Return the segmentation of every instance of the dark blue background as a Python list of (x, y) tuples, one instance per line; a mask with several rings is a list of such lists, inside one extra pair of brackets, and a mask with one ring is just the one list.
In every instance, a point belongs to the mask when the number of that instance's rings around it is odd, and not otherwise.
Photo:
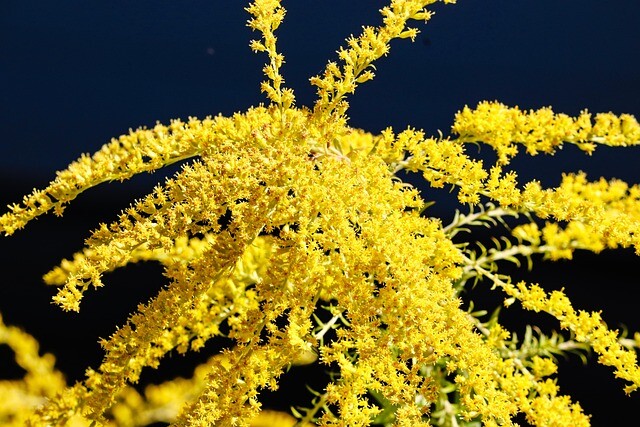
[[(61, 1), (5, 0), (0, 4), (0, 203), (16, 202), (35, 186), (42, 187), (81, 152), (92, 152), (127, 129), (190, 116), (228, 115), (265, 101), (259, 90), (265, 56), (252, 54), (247, 45), (253, 33), (244, 25), (248, 18), (243, 2), (212, 0)], [(457, 6), (436, 5), (436, 15), (414, 42), (393, 41), (390, 55), (377, 62), (377, 78), (359, 87), (348, 112), (352, 125), (376, 132), (390, 125), (398, 131), (408, 126), (447, 133), (456, 110), (483, 100), (496, 100), (525, 109), (552, 106), (555, 111), (575, 115), (585, 108), (593, 112), (631, 113), (640, 118), (640, 4), (637, 0), (597, 1), (567, 1), (461, 0)], [(88, 360), (94, 366), (101, 360), (96, 337), (107, 337), (140, 302), (155, 294), (162, 281), (155, 266), (134, 266), (130, 272), (110, 275), (109, 287), (90, 294), (80, 315), (62, 313), (50, 307), (51, 290), (42, 285), (39, 277), (64, 256), (70, 256), (99, 221), (109, 221), (135, 197), (140, 197), (164, 174), (157, 174), (94, 189), (78, 198), (63, 219), (44, 217), (13, 237), (0, 240), (0, 265), (4, 279), (0, 287), (0, 309), (7, 321), (25, 326), (42, 340), (44, 349), (57, 353), (60, 365), (74, 379), (80, 378)], [(278, 33), (280, 49), (287, 61), (282, 70), (288, 86), (295, 89), (298, 105), (311, 106), (316, 95), (307, 78), (320, 72), (347, 35), (359, 33), (362, 24), (377, 25), (383, 1), (285, 1), (289, 13)], [(613, 328), (625, 324), (640, 330), (635, 299), (630, 294), (639, 283), (635, 270), (639, 260), (626, 250), (598, 256), (582, 255), (575, 264), (555, 263), (532, 277), (548, 288), (566, 286), (578, 309), (600, 310)], [(562, 171), (586, 170), (591, 178), (614, 177), (640, 183), (640, 149), (598, 149), (591, 158), (568, 146), (554, 157), (517, 157), (515, 164), (522, 181), (538, 178), (548, 185), (558, 184)], [(608, 367), (563, 368), (574, 382), (561, 383), (564, 391), (574, 395), (594, 417), (595, 427), (633, 420), (639, 396), (625, 397)], [(450, 215), (450, 199), (426, 192), (425, 197), (439, 200), (433, 214)], [(179, 372), (180, 356), (166, 362)]]

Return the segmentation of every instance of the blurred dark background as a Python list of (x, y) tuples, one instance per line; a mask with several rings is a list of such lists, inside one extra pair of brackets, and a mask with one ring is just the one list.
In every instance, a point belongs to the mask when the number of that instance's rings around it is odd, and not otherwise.
[[(258, 89), (265, 56), (252, 54), (247, 44), (253, 36), (245, 24), (248, 17), (243, 2), (192, 0), (82, 1), (4, 0), (0, 5), (0, 204), (17, 202), (34, 187), (43, 187), (65, 166), (84, 152), (90, 153), (128, 129), (191, 116), (228, 115), (265, 101)], [(455, 6), (436, 5), (436, 16), (422, 30), (415, 43), (394, 41), (390, 55), (377, 62), (376, 79), (359, 87), (349, 111), (351, 125), (375, 132), (392, 125), (397, 131), (410, 126), (424, 129), (428, 134), (448, 133), (455, 111), (483, 100), (496, 100), (525, 109), (552, 106), (555, 111), (575, 115), (582, 111), (640, 114), (640, 24), (640, 3), (635, 0), (601, 1), (554, 1), (462, 0)], [(44, 286), (40, 277), (61, 259), (80, 249), (84, 238), (100, 222), (109, 220), (176, 168), (96, 188), (77, 198), (62, 218), (42, 217), (14, 236), (0, 239), (0, 310), (6, 322), (24, 327), (41, 341), (43, 350), (54, 353), (70, 381), (80, 380), (87, 366), (97, 367), (102, 357), (97, 338), (109, 336), (138, 304), (153, 296), (165, 282), (157, 265), (142, 264), (108, 275), (105, 288), (88, 293), (80, 314), (64, 313), (49, 303), (54, 290)], [(287, 85), (295, 89), (298, 105), (311, 106), (316, 95), (307, 78), (320, 72), (349, 34), (358, 34), (362, 24), (377, 25), (383, 1), (283, 2), (289, 13), (278, 33), (280, 50), (287, 58), (283, 70)], [(525, 277), (549, 289), (564, 287), (578, 309), (601, 310), (610, 327), (640, 330), (640, 321), (634, 289), (640, 284), (636, 271), (640, 261), (629, 249), (598, 254), (579, 254), (573, 262), (539, 263)], [(593, 426), (635, 425), (639, 395), (624, 396), (622, 382), (614, 378), (610, 369), (591, 363), (585, 367), (575, 356), (560, 366), (561, 392), (571, 394), (592, 415)], [(522, 182), (537, 178), (547, 185), (558, 185), (562, 172), (585, 170), (591, 179), (617, 177), (633, 183), (640, 183), (640, 149), (599, 149), (590, 158), (569, 145), (556, 155), (534, 158), (519, 156), (514, 163)], [(437, 201), (430, 214), (448, 219), (455, 207), (449, 194), (424, 189), (424, 197)], [(182, 356), (171, 355), (160, 371), (189, 376), (191, 367)], [(527, 314), (513, 308), (505, 320), (531, 319)], [(0, 348), (0, 371), (10, 365), (9, 353)], [(191, 362), (204, 359), (205, 353), (187, 356)], [(300, 382), (312, 376), (300, 369)], [(282, 405), (275, 397), (268, 397), (270, 404)], [(558, 327), (540, 314), (543, 322)], [(155, 380), (152, 371), (144, 379)]]

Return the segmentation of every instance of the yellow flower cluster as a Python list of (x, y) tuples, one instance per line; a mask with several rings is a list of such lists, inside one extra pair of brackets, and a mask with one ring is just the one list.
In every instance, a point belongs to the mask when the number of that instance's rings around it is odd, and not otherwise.
[[(0, 317), (0, 344), (6, 345), (14, 352), (16, 364), (26, 371), (22, 380), (4, 380), (0, 382), (0, 423), (4, 426), (21, 427), (35, 422), (28, 419), (33, 409), (43, 404), (47, 399), (60, 398), (55, 396), (66, 388), (66, 383), (62, 373), (54, 368), (54, 358), (51, 354), (39, 355), (38, 343), (32, 336), (16, 327), (6, 326)], [(113, 406), (109, 410), (110, 421), (105, 424), (111, 427), (122, 426), (145, 426), (153, 423), (173, 421), (184, 405), (202, 392), (206, 386), (206, 379), (212, 366), (216, 363), (229, 367), (228, 359), (223, 355), (217, 355), (196, 368), (192, 379), (180, 378), (161, 384), (147, 386), (142, 395), (129, 385), (122, 390)], [(272, 426), (291, 427), (297, 422), (293, 417), (284, 413), (272, 411), (264, 411), (251, 421), (250, 427)], [(65, 425), (73, 427), (89, 427), (90, 423), (78, 413), (66, 420)]]
[(633, 115), (625, 114), (618, 116), (611, 113), (598, 113), (593, 121), (589, 112), (583, 111), (576, 119), (564, 114), (555, 114), (551, 108), (543, 108), (526, 112), (516, 107), (510, 108), (498, 102), (480, 102), (475, 110), (466, 107), (456, 114), (452, 130), (463, 142), (473, 142), (480, 141), (491, 146), (497, 151), (499, 164), (505, 164), (518, 153), (518, 144), (522, 144), (530, 155), (534, 155), (540, 152), (551, 154), (565, 143), (575, 144), (582, 150), (590, 154), (595, 150), (596, 144), (615, 146), (627, 146), (640, 144), (640, 126)]
[(64, 377), (54, 366), (55, 362), (54, 356), (50, 354), (40, 355), (38, 342), (30, 335), (18, 328), (5, 325), (0, 315), (0, 345), (6, 345), (12, 350), (16, 364), (25, 371), (24, 376), (19, 380), (0, 380), (0, 423), (4, 426), (12, 426), (19, 427), (24, 425), (27, 417), (33, 408), (44, 403), (46, 399), (54, 396), (56, 392), (64, 388), (66, 384)]
[(408, 38), (414, 40), (419, 31), (415, 28), (408, 28), (407, 24), (409, 20), (428, 21), (434, 13), (425, 8), (439, 1), (446, 3), (455, 3), (455, 0), (391, 0), (390, 5), (383, 7), (380, 11), (383, 17), (383, 25), (376, 28), (369, 26), (364, 27), (361, 35), (357, 37), (350, 36), (347, 40), (348, 47), (339, 49), (337, 53), (341, 64), (332, 61), (328, 63), (322, 75), (310, 78), (311, 84), (317, 87), (318, 99), (314, 106), (314, 116), (318, 124), (325, 123), (320, 142), (330, 144), (333, 135), (340, 133), (335, 131), (346, 124), (346, 112), (349, 106), (344, 96), (354, 93), (357, 86), (374, 78), (373, 68), (373, 62), (388, 53), (391, 40), (398, 38)]
[(499, 283), (507, 294), (520, 300), (524, 308), (535, 311), (544, 311), (556, 317), (560, 322), (562, 328), (570, 329), (576, 336), (576, 340), (583, 342), (588, 342), (599, 355), (598, 360), (601, 364), (614, 367), (616, 371), (616, 377), (629, 381), (624, 390), (629, 393), (640, 387), (640, 369), (637, 364), (637, 357), (635, 353), (623, 347), (619, 342), (617, 332), (609, 330), (606, 326), (599, 313), (590, 313), (583, 311), (575, 311), (566, 295), (560, 291), (553, 291), (549, 295), (539, 286), (535, 284), (528, 287), (523, 281), (516, 284)]
[[(0, 231), (9, 235), (49, 209), (60, 215), (66, 203), (90, 187), (192, 158), (176, 175), (122, 212), (114, 223), (100, 225), (86, 241), (86, 248), (45, 275), (45, 282), (60, 287), (54, 301), (65, 310), (79, 311), (84, 293), (103, 284), (102, 275), (137, 261), (160, 261), (169, 284), (139, 308), (112, 336), (101, 341), (106, 355), (98, 368), (88, 368), (85, 380), (67, 388), (49, 356), (39, 357), (33, 339), (0, 323), (0, 340), (15, 350), (17, 363), (28, 372), (22, 381), (0, 383), (0, 418), (29, 426), (66, 425), (138, 426), (160, 421), (176, 426), (251, 426), (268, 416), (260, 401), (260, 390), (277, 390), (280, 378), (292, 364), (317, 362), (335, 371), (308, 409), (296, 411), (301, 425), (356, 426), (379, 424), (403, 426), (458, 425), (512, 426), (519, 413), (536, 426), (588, 426), (589, 418), (569, 397), (559, 394), (553, 352), (563, 352), (555, 339), (545, 341), (549, 348), (525, 340), (519, 349), (508, 331), (495, 321), (488, 326), (462, 308), (461, 290), (469, 279), (487, 279), (529, 310), (549, 312), (582, 343), (594, 349), (601, 361), (628, 382), (628, 393), (640, 386), (640, 373), (634, 352), (624, 347), (617, 332), (608, 330), (597, 313), (576, 312), (562, 292), (547, 294), (538, 286), (515, 285), (496, 271), (499, 262), (542, 252), (549, 259), (570, 258), (574, 251), (634, 246), (640, 254), (640, 187), (613, 180), (589, 182), (584, 174), (565, 175), (558, 188), (544, 189), (536, 180), (519, 187), (515, 172), (503, 172), (521, 142), (530, 154), (551, 153), (564, 142), (575, 143), (589, 153), (595, 144), (628, 145), (639, 143), (640, 127), (632, 116), (597, 115), (593, 124), (587, 112), (575, 119), (544, 109), (527, 113), (495, 103), (481, 103), (476, 110), (465, 109), (456, 116), (452, 137), (429, 137), (414, 128), (396, 133), (389, 127), (378, 136), (347, 126), (345, 96), (373, 77), (372, 62), (388, 53), (390, 40), (415, 37), (417, 29), (407, 27), (408, 20), (429, 20), (434, 0), (394, 0), (381, 10), (383, 25), (366, 28), (337, 52), (341, 64), (330, 62), (322, 75), (311, 79), (319, 98), (312, 109), (293, 107), (295, 98), (279, 71), (285, 59), (277, 50), (275, 32), (286, 14), (278, 0), (256, 0), (248, 6), (249, 26), (263, 37), (250, 43), (253, 50), (269, 55), (262, 89), (271, 103), (228, 117), (194, 119), (133, 131), (104, 146), (96, 155), (80, 157), (43, 190), (36, 190), (0, 217)], [(157, 367), (168, 352), (198, 350), (215, 336), (226, 336), (234, 344), (196, 369), (192, 379), (178, 379), (137, 392), (133, 387), (145, 367)], [(446, 226), (422, 213), (429, 202), (395, 174), (403, 169), (420, 173), (432, 188), (455, 187), (461, 203), (476, 205), (485, 200), (493, 203)], [(504, 217), (522, 215), (528, 220), (514, 229), (505, 246), (477, 253), (452, 241), (455, 234), (475, 225), (494, 225)], [(465, 142), (489, 143), (498, 153), (498, 164), (488, 167), (466, 154)], [(316, 314), (325, 308), (333, 317), (327, 322)], [(547, 221), (541, 230), (535, 218)]]
[(150, 172), (160, 168), (198, 155), (202, 147), (220, 137), (218, 133), (224, 129), (225, 118), (219, 117), (215, 119), (209, 118), (203, 120), (191, 119), (186, 123), (176, 119), (167, 126), (158, 123), (153, 129), (141, 128), (113, 140), (91, 156), (84, 155), (70, 165), (63, 171), (58, 172), (55, 180), (42, 190), (34, 190), (32, 194), (25, 196), (21, 205), (17, 204), (9, 206), (11, 212), (0, 216), (0, 230), (7, 235), (12, 234), (32, 219), (52, 209), (57, 215), (61, 215), (65, 205), (87, 189), (102, 183), (117, 180), (121, 181), (143, 172)]

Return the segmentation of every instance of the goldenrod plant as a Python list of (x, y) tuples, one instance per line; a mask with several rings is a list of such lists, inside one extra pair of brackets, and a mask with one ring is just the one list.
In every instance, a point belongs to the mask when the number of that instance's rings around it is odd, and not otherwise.
[[(0, 323), (0, 343), (10, 346), (25, 377), (0, 382), (0, 423), (10, 426), (143, 426), (161, 422), (176, 426), (371, 426), (506, 426), (517, 425), (582, 427), (590, 425), (589, 413), (559, 389), (556, 358), (573, 352), (584, 358), (594, 354), (632, 394), (640, 385), (636, 351), (640, 337), (608, 328), (599, 313), (580, 310), (559, 290), (546, 290), (542, 284), (514, 280), (504, 269), (505, 263), (531, 264), (534, 259), (571, 259), (575, 252), (631, 247), (640, 256), (640, 187), (617, 180), (589, 180), (584, 173), (566, 173), (557, 187), (544, 188), (539, 181), (520, 182), (509, 164), (520, 149), (529, 155), (552, 154), (565, 144), (574, 144), (589, 155), (601, 145), (625, 147), (640, 144), (640, 126), (633, 115), (583, 112), (574, 118), (547, 108), (528, 110), (491, 101), (464, 108), (455, 115), (449, 135), (430, 135), (412, 128), (371, 133), (349, 126), (348, 97), (374, 77), (376, 60), (388, 54), (393, 39), (416, 39), (418, 25), (431, 19), (434, 0), (394, 0), (380, 10), (381, 25), (363, 27), (360, 35), (350, 36), (320, 74), (310, 79), (318, 96), (313, 106), (297, 106), (294, 91), (286, 85), (275, 33), (286, 14), (278, 0), (255, 0), (247, 7), (249, 27), (259, 36), (249, 46), (267, 59), (261, 89), (269, 102), (228, 117), (191, 118), (131, 131), (70, 164), (45, 188), (31, 192), (0, 217), (0, 230), (8, 237), (45, 212), (62, 215), (67, 204), (89, 188), (182, 162), (181, 169), (107, 224), (99, 224), (86, 240), (86, 247), (44, 275), (45, 282), (58, 288), (53, 300), (65, 311), (79, 311), (85, 294), (103, 285), (103, 275), (141, 260), (161, 263), (168, 283), (101, 343), (105, 355), (100, 365), (87, 368), (85, 380), (69, 385), (49, 354), (41, 355), (36, 340), (20, 328)], [(324, 386), (310, 390), (308, 405), (293, 407), (289, 414), (263, 409), (259, 393), (278, 389), (282, 376), (291, 375), (290, 366), (315, 363), (330, 373)], [(168, 353), (194, 352), (221, 335), (233, 343), (195, 368), (192, 376), (140, 388), (136, 385), (144, 369), (157, 368)], [(473, 286), (489, 287), (503, 299), (503, 311), (512, 305), (556, 318), (557, 331), (551, 333), (530, 325), (520, 336), (503, 325), (495, 307), (478, 307), (466, 297)], [(433, 189), (454, 190), (461, 207), (449, 223), (430, 214), (430, 202), (403, 178), (406, 172), (417, 174)], [(468, 147), (483, 143), (496, 150), (493, 164), (475, 158)], [(476, 228), (489, 228), (498, 237), (485, 243), (474, 241)]]

